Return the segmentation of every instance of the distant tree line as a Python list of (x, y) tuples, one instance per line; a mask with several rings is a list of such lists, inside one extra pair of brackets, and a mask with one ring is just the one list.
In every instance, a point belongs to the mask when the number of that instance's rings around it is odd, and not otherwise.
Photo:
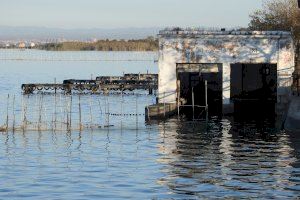
[(153, 37), (149, 37), (145, 39), (119, 40), (99, 40), (95, 42), (74, 42), (50, 43), (40, 45), (36, 48), (43, 50), (56, 51), (157, 51), (158, 49), (158, 40)]

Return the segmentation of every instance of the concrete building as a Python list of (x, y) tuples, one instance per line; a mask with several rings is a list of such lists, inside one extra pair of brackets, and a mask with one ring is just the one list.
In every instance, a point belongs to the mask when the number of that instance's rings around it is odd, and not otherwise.
[(159, 103), (177, 103), (180, 98), (180, 102), (191, 103), (191, 89), (195, 94), (195, 104), (203, 104), (203, 97), (204, 93), (201, 85), (204, 79), (208, 81), (208, 94), (209, 104), (216, 103), (224, 113), (230, 113), (234, 111), (234, 103), (240, 101), (265, 100), (274, 103), (276, 111), (287, 104), (291, 93), (292, 75), (295, 66), (294, 59), (294, 46), (292, 37), (289, 32), (273, 31), (268, 32), (254, 31), (229, 31), (225, 30), (215, 31), (211, 31), (196, 29), (185, 29), (176, 28), (159, 31), (159, 95), (158, 99)]

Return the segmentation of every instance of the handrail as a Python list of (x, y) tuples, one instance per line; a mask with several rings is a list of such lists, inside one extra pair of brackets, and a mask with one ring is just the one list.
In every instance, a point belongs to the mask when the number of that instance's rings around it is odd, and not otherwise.
[[(180, 115), (180, 107), (192, 107), (193, 109), (193, 120), (198, 120), (196, 119), (195, 118), (195, 108), (204, 108), (204, 109), (199, 116), (205, 111), (206, 115), (206, 121), (208, 124), (208, 103), (207, 94), (208, 96), (207, 89), (207, 80), (205, 80), (205, 105), (203, 106), (199, 105), (195, 105), (194, 96), (194, 91), (192, 87), (192, 105), (190, 105), (184, 104), (182, 106), (179, 98), (178, 95), (175, 103), (174, 101), (171, 102), (177, 105), (177, 110), (178, 118)], [(165, 92), (157, 94), (158, 98), (159, 96), (160, 103), (162, 99), (162, 102), (164, 110), (164, 118), (166, 115), (166, 107), (167, 103), (165, 100), (165, 98), (178, 93), (176, 92), (178, 91), (168, 91), (170, 92)], [(148, 120), (150, 120), (149, 111), (149, 110), (151, 107), (152, 106), (147, 106), (146, 108), (148, 112)]]
[(177, 91), (170, 91), (166, 92), (158, 93), (155, 95), (160, 98), (165, 98), (172, 95), (177, 93)]

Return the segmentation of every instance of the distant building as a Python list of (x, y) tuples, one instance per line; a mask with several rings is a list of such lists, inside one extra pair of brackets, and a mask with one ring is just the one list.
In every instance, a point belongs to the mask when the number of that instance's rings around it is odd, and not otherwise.
[(31, 42), (30, 45), (31, 48), (33, 48), (37, 45), (35, 43)]

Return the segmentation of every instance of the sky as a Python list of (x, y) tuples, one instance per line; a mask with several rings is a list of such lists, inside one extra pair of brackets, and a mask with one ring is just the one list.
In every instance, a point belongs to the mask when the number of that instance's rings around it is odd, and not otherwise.
[(0, 16), (0, 26), (31, 26), (72, 29), (81, 28), (121, 28), (136, 27), (140, 28), (173, 26), (188, 27), (246, 27), (249, 21), (249, 14), (256, 9), (260, 8), (262, 4), (262, 0), (0, 0), (1, 9)]

